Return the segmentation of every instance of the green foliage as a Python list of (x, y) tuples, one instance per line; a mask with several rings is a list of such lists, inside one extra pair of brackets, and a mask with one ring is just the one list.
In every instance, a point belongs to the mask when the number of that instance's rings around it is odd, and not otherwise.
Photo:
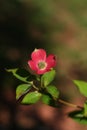
[[(14, 68), (16, 69), (7, 69), (7, 72), (11, 72), (15, 77), (25, 83), (23, 84), (18, 85), (18, 87), (16, 89), (16, 98), (17, 100), (21, 98), (22, 96), (22, 102), (20, 103), (27, 104), (33, 104), (39, 101), (41, 97), (42, 102), (46, 104), (50, 105), (54, 104), (55, 100), (57, 100), (59, 95), (59, 92), (57, 88), (53, 85), (49, 85), (54, 79), (56, 73), (55, 70), (52, 69), (51, 71), (47, 72), (41, 76), (41, 80), (39, 80), (37, 79), (37, 75), (36, 75), (32, 77), (32, 75), (28, 72), (26, 70), (22, 69)], [(42, 85), (38, 87), (37, 86), (37, 85)], [(33, 84), (35, 83), (37, 82), (37, 84)], [(45, 93), (44, 91), (45, 89)]]
[(42, 75), (41, 80), (41, 84), (45, 87), (49, 85), (54, 79), (56, 73), (55, 70), (50, 70), (52, 71), (46, 72), (46, 73)]
[(83, 94), (86, 98), (87, 96), (87, 82), (78, 80), (74, 80), (74, 83), (78, 88), (81, 94)]
[(16, 98), (17, 100), (22, 96), (28, 92), (32, 87), (30, 84), (23, 84), (19, 85), (16, 89)]
[(22, 81), (26, 83), (29, 83), (28, 78), (29, 80), (30, 75), (31, 74), (24, 69), (20, 69), (16, 68), (14, 69), (6, 69), (7, 72), (11, 72), (13, 75), (13, 76)]
[(37, 91), (33, 91), (35, 92), (31, 92), (26, 95), (23, 99), (21, 103), (26, 104), (33, 104), (39, 101), (42, 94)]
[(52, 104), (51, 103), (52, 98), (48, 95), (46, 94), (42, 94), (42, 97), (41, 98), (42, 102), (48, 105)]
[(84, 104), (84, 115), (87, 119), (87, 100)]
[(46, 89), (49, 94), (55, 99), (57, 99), (59, 96), (59, 92), (57, 88), (55, 86), (51, 85), (49, 86), (47, 86)]
[(75, 120), (76, 121), (82, 124), (87, 124), (87, 102), (85, 102), (84, 105), (83, 109), (82, 109), (78, 111), (74, 111), (69, 114), (69, 116)]
[(57, 100), (54, 100), (52, 96), (47, 93), (45, 94), (43, 93), (41, 97), (42, 104), (43, 103), (53, 107), (58, 107), (58, 105)]
[(76, 121), (80, 123), (81, 124), (87, 124), (87, 117), (84, 116), (84, 111), (82, 110), (80, 111), (75, 111), (70, 113), (69, 116), (75, 120)]

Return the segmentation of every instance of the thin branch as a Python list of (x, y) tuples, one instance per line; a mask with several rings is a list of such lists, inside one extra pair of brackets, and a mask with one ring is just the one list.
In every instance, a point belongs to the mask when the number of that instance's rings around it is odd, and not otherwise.
[(68, 106), (76, 108), (83, 109), (83, 107), (70, 103), (61, 99), (58, 100), (58, 101), (63, 104)]

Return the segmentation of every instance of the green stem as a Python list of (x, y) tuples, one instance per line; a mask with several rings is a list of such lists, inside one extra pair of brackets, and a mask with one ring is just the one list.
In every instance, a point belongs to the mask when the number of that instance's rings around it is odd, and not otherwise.
[(34, 89), (39, 90), (34, 84), (33, 81), (29, 83), (33, 86)]
[(61, 99), (58, 100), (58, 101), (63, 104), (68, 106), (76, 108), (83, 109), (83, 107), (70, 103)]

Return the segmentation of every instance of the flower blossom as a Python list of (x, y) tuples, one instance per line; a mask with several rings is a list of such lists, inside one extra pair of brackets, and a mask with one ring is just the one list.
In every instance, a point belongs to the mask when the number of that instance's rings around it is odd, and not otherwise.
[(52, 54), (51, 54), (47, 56), (46, 55), (46, 51), (43, 49), (35, 49), (31, 54), (31, 60), (28, 61), (28, 64), (32, 70), (36, 72), (38, 74), (45, 74), (43, 73), (50, 71), (54, 66), (55, 68), (56, 62), (56, 60), (54, 55)]

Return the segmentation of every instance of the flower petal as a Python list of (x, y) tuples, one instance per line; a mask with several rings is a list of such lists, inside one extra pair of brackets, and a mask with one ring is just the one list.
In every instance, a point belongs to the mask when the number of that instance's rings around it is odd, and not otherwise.
[(43, 70), (38, 69), (37, 72), (37, 74), (43, 74), (48, 71), (47, 69), (43, 69)]
[(41, 60), (44, 61), (46, 60), (46, 51), (43, 49), (36, 49), (32, 52), (31, 57), (34, 62), (37, 62)]
[(56, 62), (55, 55), (51, 54), (47, 57), (46, 61), (48, 70), (49, 69), (50, 69), (56, 66)]
[(28, 64), (32, 70), (37, 71), (37, 67), (35, 63), (35, 61), (34, 63), (31, 59), (30, 61), (29, 59)]

